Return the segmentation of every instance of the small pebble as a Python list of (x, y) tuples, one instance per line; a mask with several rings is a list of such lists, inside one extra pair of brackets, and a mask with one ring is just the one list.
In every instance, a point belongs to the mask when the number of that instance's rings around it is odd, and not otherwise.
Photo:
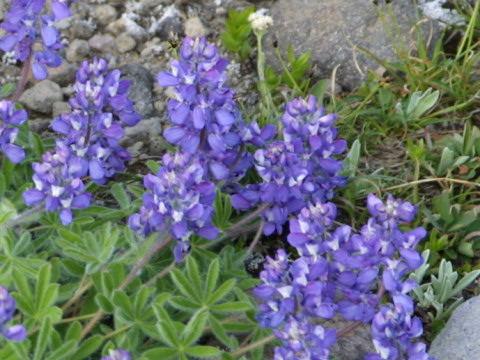
[(86, 21), (84, 20), (78, 20), (73, 22), (71, 29), (72, 33), (72, 37), (76, 39), (87, 40), (93, 36), (95, 30), (93, 26)]
[(117, 12), (115, 8), (113, 6), (109, 5), (99, 5), (95, 10), (95, 14), (96, 22), (100, 24), (105, 26), (111, 23), (116, 20), (117, 16)]
[(61, 114), (66, 113), (70, 113), (72, 109), (71, 108), (68, 102), (60, 101), (56, 101), (58, 102), (54, 102), (52, 106), (52, 117), (55, 118), (60, 116)]
[(208, 32), (206, 28), (203, 24), (201, 20), (198, 16), (194, 16), (196, 17), (189, 18), (185, 23), (185, 35), (191, 37), (202, 37), (207, 36)]
[(90, 47), (87, 41), (78, 39), (76, 39), (72, 41), (68, 47), (66, 52), (66, 56), (67, 60), (73, 63), (81, 62), (82, 61), (89, 55), (90, 51)]
[(47, 79), (39, 82), (29, 89), (25, 90), (20, 98), (19, 102), (29, 109), (35, 111), (45, 114), (51, 114), (53, 105), (55, 102), (63, 100), (63, 94), (60, 86), (52, 81)]
[(98, 34), (90, 38), (88, 42), (89, 46), (93, 49), (103, 53), (110, 53), (114, 52), (116, 47), (115, 44), (115, 38), (109, 35), (104, 35)]
[(129, 51), (134, 49), (137, 45), (135, 40), (131, 36), (124, 32), (120, 34), (120, 35), (116, 37), (115, 41), (117, 49), (120, 53), (125, 53)]

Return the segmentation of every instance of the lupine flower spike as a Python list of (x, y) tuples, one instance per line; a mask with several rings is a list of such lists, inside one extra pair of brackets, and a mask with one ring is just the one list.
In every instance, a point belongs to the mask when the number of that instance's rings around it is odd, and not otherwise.
[(173, 86), (175, 98), (168, 101), (169, 117), (173, 125), (166, 129), (163, 134), (166, 140), (172, 144), (181, 146), (182, 150), (189, 153), (200, 153), (206, 159), (205, 163), (214, 180), (223, 180), (237, 176), (242, 176), (251, 165), (249, 153), (242, 151), (242, 143), (263, 143), (271, 139), (275, 133), (274, 127), (270, 125), (261, 130), (255, 122), (246, 126), (243, 121), (234, 99), (234, 92), (225, 85), (227, 78), (226, 70), (228, 59), (220, 57), (218, 50), (214, 45), (207, 42), (205, 38), (194, 38), (186, 37), (179, 52), (180, 58), (171, 62), (172, 72), (161, 72), (157, 77), (159, 85), (166, 87)]
[(43, 50), (34, 53), (31, 67), (34, 77), (39, 80), (44, 79), (48, 76), (47, 67), (57, 67), (61, 65), (62, 59), (55, 51), (64, 47), (60, 40), (59, 30), (54, 26), (55, 22), (71, 15), (65, 0), (53, 0), (51, 6), (53, 14), (41, 14), (46, 2), (45, 0), (32, 0), (28, 1), (16, 0), (12, 0), (12, 5), (5, 17), (5, 21), (0, 25), (7, 33), (0, 41), (0, 49), (6, 52), (14, 52), (13, 57), (22, 62), (26, 62), (32, 55), (33, 44), (37, 41), (38, 34), (41, 35)]

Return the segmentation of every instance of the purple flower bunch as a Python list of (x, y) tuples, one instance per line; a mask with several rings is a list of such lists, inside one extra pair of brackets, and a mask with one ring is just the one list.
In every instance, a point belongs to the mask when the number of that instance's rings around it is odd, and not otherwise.
[(278, 140), (269, 144), (263, 149), (257, 150), (254, 155), (254, 166), (262, 179), (262, 183), (248, 185), (232, 197), (232, 204), (236, 209), (245, 210), (250, 208), (260, 202), (273, 204), (262, 215), (265, 222), (264, 234), (269, 235), (275, 232), (282, 233), (284, 225), (291, 214), (297, 214), (307, 203), (318, 201), (324, 202), (332, 197), (334, 188), (345, 184), (346, 179), (337, 173), (341, 170), (342, 162), (331, 157), (343, 153), (346, 147), (346, 141), (336, 139), (337, 131), (332, 125), (337, 117), (333, 114), (325, 114), (322, 106), (317, 107), (316, 98), (311, 95), (306, 99), (298, 98), (287, 104), (282, 120), (284, 125), (283, 140)]
[[(52, 14), (41, 14), (46, 2), (45, 0), (12, 0), (12, 5), (5, 17), (5, 21), (0, 25), (7, 33), (0, 41), (0, 49), (6, 52), (10, 52), (14, 51), (14, 58), (22, 62), (29, 60), (32, 55), (32, 51), (33, 45), (37, 39), (37, 34), (40, 32), (42, 40), (43, 50), (33, 54), (32, 72), (37, 80), (45, 79), (48, 75), (47, 67), (57, 67), (61, 65), (62, 59), (55, 51), (64, 47), (60, 40), (60, 35), (58, 30), (54, 25), (55, 22), (71, 15), (67, 4), (67, 0), (52, 0), (51, 6)], [(40, 19), (43, 24), (39, 25)]]
[(14, 144), (19, 130), (15, 127), (21, 125), (28, 119), (28, 114), (24, 109), (15, 110), (15, 106), (11, 101), (5, 100), (0, 100), (0, 146), (2, 150), (11, 162), (18, 163), (22, 161), (25, 157), (25, 153), (22, 148)]
[(190, 237), (194, 234), (213, 241), (218, 236), (218, 230), (212, 223), (212, 215), (214, 211), (213, 203), (216, 196), (214, 183), (205, 180), (205, 166), (199, 157), (186, 152), (177, 151), (175, 155), (165, 154), (162, 159), (162, 165), (158, 170), (157, 175), (147, 174), (144, 178), (144, 187), (150, 191), (143, 195), (143, 204), (140, 209), (139, 213), (131, 215), (129, 219), (129, 224), (132, 229), (140, 232), (145, 236), (153, 232), (170, 232), (177, 242), (173, 252), (177, 262), (182, 261), (184, 254), (188, 252), (190, 247)]
[(53, 130), (65, 137), (57, 138), (55, 152), (43, 154), (43, 162), (33, 163), (35, 189), (24, 191), (23, 198), (27, 205), (34, 206), (45, 201), (45, 210), (53, 212), (60, 208), (60, 219), (65, 226), (73, 220), (72, 209), (82, 209), (88, 207), (91, 201), (91, 194), (85, 192), (85, 185), (82, 179), (87, 176), (97, 184), (103, 184), (117, 172), (125, 169), (125, 162), (130, 160), (130, 153), (118, 144), (124, 133), (123, 125), (135, 126), (141, 118), (133, 109), (133, 103), (128, 97), (129, 81), (120, 80), (120, 70), (109, 71), (106, 61), (102, 59), (94, 59), (91, 63), (84, 61), (77, 73), (77, 81), (74, 86), (77, 92), (75, 97), (69, 101), (73, 111), (54, 119), (52, 123)]
[(83, 158), (73, 155), (71, 149), (67, 147), (61, 142), (57, 141), (57, 145), (54, 152), (46, 152), (42, 157), (42, 162), (36, 162), (31, 165), (35, 173), (32, 178), (36, 188), (26, 190), (23, 194), (23, 200), (29, 206), (35, 206), (44, 202), (46, 211), (54, 212), (60, 208), (60, 219), (63, 225), (69, 225), (73, 219), (72, 209), (82, 209), (90, 206), (92, 193), (85, 192), (85, 185), (82, 180), (83, 168)]
[(84, 61), (77, 72), (74, 87), (77, 95), (69, 101), (73, 110), (70, 114), (63, 114), (52, 121), (52, 129), (65, 137), (61, 141), (65, 147), (69, 147), (82, 165), (81, 177), (89, 175), (92, 181), (102, 185), (117, 172), (125, 170), (125, 162), (131, 161), (131, 154), (117, 143), (124, 135), (124, 126), (135, 126), (142, 118), (133, 110), (133, 102), (128, 98), (129, 80), (120, 80), (121, 72), (116, 69), (108, 72), (108, 63), (103, 59), (95, 58), (92, 62)]
[(126, 350), (118, 349), (114, 349), (116, 350), (109, 350), (109, 355), (101, 358), (101, 360), (131, 360), (131, 354)]
[(26, 328), (23, 324), (19, 324), (15, 325), (9, 327), (7, 324), (12, 320), (16, 307), (16, 300), (9, 294), (8, 289), (4, 286), (0, 286), (0, 334), (7, 339), (14, 341), (22, 341), (26, 338), (27, 334)]
[[(263, 283), (253, 291), (265, 302), (259, 306), (257, 317), (261, 327), (279, 328), (283, 323), (283, 330), (277, 330), (273, 333), (283, 341), (284, 346), (276, 351), (276, 359), (290, 359), (290, 353), (305, 359), (328, 359), (328, 348), (334, 341), (334, 334), (325, 335), (327, 330), (304, 324), (314, 318), (331, 319), (337, 311), (347, 320), (372, 323), (372, 339), (378, 354), (367, 354), (366, 360), (422, 359), (429, 360), (424, 344), (412, 341), (421, 335), (423, 330), (420, 320), (413, 316), (414, 305), (407, 293), (419, 285), (412, 280), (405, 280), (407, 273), (421, 266), (423, 259), (414, 248), (427, 233), (422, 227), (404, 232), (399, 228), (399, 224), (410, 222), (416, 214), (417, 208), (411, 204), (389, 196), (385, 203), (371, 193), (367, 199), (367, 207), (372, 216), (358, 234), (353, 234), (349, 226), (333, 227), (337, 212), (334, 203), (323, 203), (318, 199), (301, 210), (296, 218), (290, 220), (290, 232), (287, 238), (289, 244), (296, 248), (300, 257), (290, 263), (284, 250), (279, 250), (274, 260), (269, 258), (260, 276)], [(320, 339), (305, 338), (302, 342), (292, 342), (298, 335), (299, 324), (323, 335)], [(319, 355), (311, 355), (313, 345), (318, 352), (321, 339), (326, 346)], [(379, 305), (386, 290), (392, 304)]]
[(159, 73), (157, 79), (160, 85), (166, 87), (173, 86), (174, 99), (170, 99), (168, 103), (169, 117), (173, 125), (165, 130), (163, 135), (168, 142), (181, 147), (183, 151), (191, 153), (199, 152), (204, 154), (208, 160), (207, 165), (215, 180), (222, 180), (243, 174), (252, 164), (247, 152), (242, 151), (241, 145), (246, 142), (261, 143), (272, 138), (274, 134), (274, 127), (270, 125), (261, 131), (256, 123), (246, 127), (234, 99), (234, 92), (225, 85), (227, 78), (226, 69), (229, 59), (220, 57), (217, 47), (209, 42), (204, 37), (194, 38), (187, 37), (183, 41), (179, 54), (180, 58), (171, 62), (172, 71)]

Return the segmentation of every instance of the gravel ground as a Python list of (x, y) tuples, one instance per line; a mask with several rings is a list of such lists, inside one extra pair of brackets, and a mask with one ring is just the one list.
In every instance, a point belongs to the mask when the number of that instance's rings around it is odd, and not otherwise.
[[(161, 71), (170, 70), (169, 63), (173, 56), (172, 46), (176, 46), (184, 36), (206, 36), (210, 41), (220, 46), (220, 37), (225, 28), (225, 23), (229, 9), (242, 10), (253, 5), (257, 8), (267, 8), (273, 1), (215, 0), (128, 0), (79, 0), (70, 4), (72, 16), (58, 23), (65, 48), (59, 52), (65, 63), (59, 68), (50, 70), (49, 80), (38, 82), (31, 76), (20, 102), (29, 110), (29, 123), (32, 131), (49, 136), (49, 122), (55, 117), (70, 110), (67, 102), (72, 93), (76, 70), (83, 60), (90, 60), (97, 56), (108, 60), (110, 69), (119, 68), (124, 76), (132, 81), (130, 95), (143, 119), (141, 123), (133, 128), (126, 129), (126, 137), (121, 144), (132, 152), (134, 160), (160, 156), (164, 150), (161, 139), (161, 135), (166, 117), (165, 107), (168, 96), (168, 91), (156, 85), (156, 75)], [(244, 108), (253, 105), (257, 100), (256, 96), (252, 98), (250, 89), (255, 85), (254, 60), (241, 64), (231, 59), (229, 67), (229, 84), (237, 93), (242, 100)], [(0, 65), (0, 83), (17, 82), (20, 76), (21, 64), (17, 64), (12, 58), (0, 51), (2, 58)], [(2, 21), (11, 1), (0, 1), (0, 21)], [(0, 38), (4, 31), (0, 29)]]

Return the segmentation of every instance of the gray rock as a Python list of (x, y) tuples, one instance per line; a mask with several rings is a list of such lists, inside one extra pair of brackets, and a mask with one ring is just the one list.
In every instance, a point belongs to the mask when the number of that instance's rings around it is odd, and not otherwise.
[(125, 53), (135, 48), (137, 43), (136, 43), (135, 39), (131, 37), (128, 33), (125, 32), (120, 34), (120, 35), (116, 37), (115, 41), (117, 49), (120, 53)]
[(58, 67), (54, 68), (49, 68), (49, 79), (63, 87), (67, 86), (75, 82), (75, 77), (78, 67), (71, 64), (65, 61)]
[(107, 25), (116, 20), (117, 16), (117, 11), (113, 6), (109, 5), (99, 5), (95, 10), (95, 14), (96, 22), (102, 25)]
[(24, 91), (24, 92), (18, 101), (31, 110), (46, 114), (51, 114), (52, 112), (53, 103), (63, 100), (63, 95), (60, 86), (52, 81), (47, 79), (39, 82), (32, 87)]
[(70, 44), (67, 49), (66, 52), (66, 56), (67, 60), (73, 63), (81, 62), (82, 61), (87, 57), (90, 52), (90, 47), (87, 41), (78, 39), (74, 39)]
[(183, 22), (180, 11), (173, 5), (166, 8), (161, 18), (150, 27), (149, 32), (153, 33), (159, 37), (163, 40), (168, 40), (174, 38), (176, 34), (180, 38), (184, 36), (183, 27)]
[(84, 20), (74, 20), (71, 27), (72, 37), (76, 39), (87, 40), (93, 36), (95, 28), (91, 24)]
[(198, 16), (194, 16), (185, 21), (185, 36), (192, 37), (203, 37), (208, 35), (208, 31), (207, 29), (203, 24), (201, 20)]
[(68, 102), (60, 101), (56, 101), (58, 102), (54, 102), (52, 106), (52, 117), (55, 118), (59, 116), (64, 113), (70, 113), (72, 110)]
[[(273, 3), (269, 14), (273, 17), (274, 22), (265, 39), (265, 46), (268, 58), (278, 70), (280, 68), (272, 45), (274, 36), (277, 40), (281, 55), (285, 54), (287, 45), (291, 44), (297, 56), (311, 50), (311, 60), (316, 66), (315, 78), (330, 78), (334, 69), (338, 66), (335, 80), (346, 90), (350, 90), (359, 86), (362, 80), (366, 79), (370, 70), (374, 71), (381, 67), (378, 63), (361, 51), (360, 47), (367, 49), (382, 60), (393, 61), (397, 58), (395, 51), (374, 5), (371, 0), (279, 0)], [(394, 16), (400, 30), (401, 37), (396, 35), (390, 18), (387, 12), (383, 1), (379, 1), (386, 21), (395, 36), (395, 44), (399, 45), (401, 39), (412, 50), (417, 38), (416, 31), (410, 31), (417, 21), (414, 2), (410, 0), (394, 0), (391, 5)], [(440, 31), (439, 27), (434, 24), (434, 39), (438, 38)], [(430, 23), (426, 22), (423, 34), (429, 34)]]
[(428, 355), (439, 360), (458, 360), (477, 359), (480, 353), (480, 339), (478, 335), (478, 330), (480, 326), (480, 295), (470, 299), (456, 308), (448, 321), (445, 327), (433, 341)]
[(125, 147), (129, 147), (139, 142), (148, 143), (153, 139), (160, 136), (162, 132), (162, 123), (161, 119), (157, 117), (146, 119), (142, 119), (136, 126), (132, 127), (125, 127), (125, 136), (120, 141), (120, 145)]
[[(372, 341), (370, 325), (362, 324), (344, 336), (337, 339), (336, 343), (332, 346), (331, 351), (336, 357), (339, 360), (363, 360), (365, 355), (369, 353), (376, 353)], [(337, 333), (355, 323), (353, 322), (344, 320), (342, 316), (337, 313), (332, 320), (320, 320), (319, 323), (326, 328), (330, 328), (334, 327), (337, 329)]]
[(96, 34), (93, 37), (89, 39), (88, 43), (91, 48), (103, 53), (111, 53), (115, 51), (116, 47), (115, 42), (115, 38), (109, 35)]
[(134, 21), (126, 17), (122, 17), (114, 22), (107, 26), (107, 31), (113, 34), (119, 34), (124, 32), (126, 33), (138, 42), (144, 42), (148, 37), (148, 33), (143, 27), (139, 25)]
[(122, 73), (122, 79), (126, 79), (130, 80), (129, 96), (135, 105), (135, 111), (140, 114), (144, 118), (150, 118), (155, 112), (153, 105), (152, 90), (155, 79), (152, 73), (148, 69), (137, 63), (123, 65), (120, 69)]

